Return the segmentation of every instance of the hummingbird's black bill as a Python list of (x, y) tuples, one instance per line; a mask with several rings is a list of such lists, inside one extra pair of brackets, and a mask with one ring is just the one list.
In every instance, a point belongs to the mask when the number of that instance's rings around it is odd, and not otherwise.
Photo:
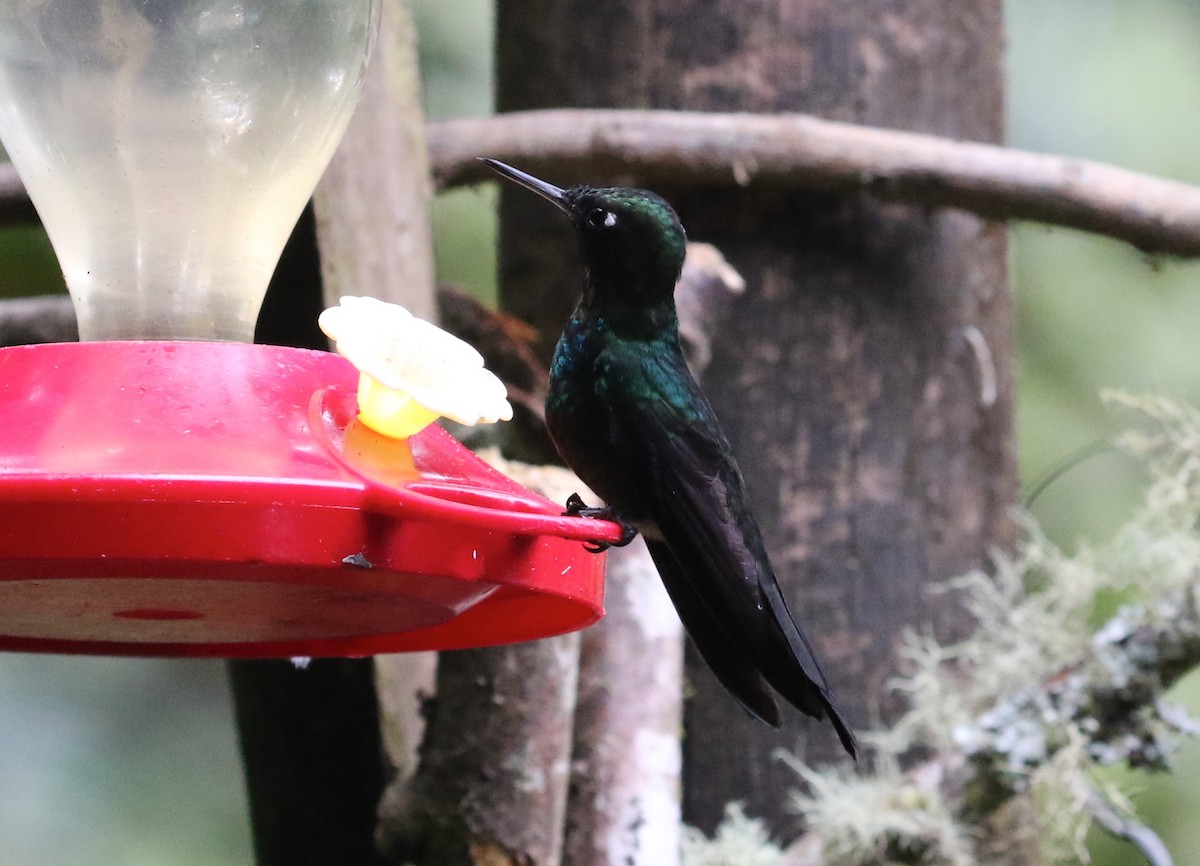
[(570, 214), (570, 209), (566, 199), (566, 194), (565, 190), (492, 158), (480, 157), (480, 159), (500, 174), (545, 198), (565, 213)]

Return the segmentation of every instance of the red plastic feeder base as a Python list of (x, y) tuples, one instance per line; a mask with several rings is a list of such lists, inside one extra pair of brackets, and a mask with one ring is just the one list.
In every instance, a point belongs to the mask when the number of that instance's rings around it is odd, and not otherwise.
[(251, 657), (342, 656), (491, 645), (549, 636), (584, 627), (602, 616), (604, 558), (585, 551), (582, 539), (617, 540), (621, 530), (611, 523), (561, 516), (561, 507), (534, 494), (487, 466), (435, 425), (405, 443), (379, 436), (355, 421), (357, 372), (338, 355), (281, 347), (179, 342), (117, 342), (23, 346), (0, 351), (0, 650), (138, 655)]

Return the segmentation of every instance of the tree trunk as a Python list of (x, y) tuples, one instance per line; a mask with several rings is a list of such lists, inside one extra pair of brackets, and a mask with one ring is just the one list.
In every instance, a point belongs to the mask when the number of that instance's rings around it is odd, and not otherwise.
[[(325, 305), (333, 306), (342, 295), (367, 295), (402, 305), (419, 318), (436, 320), (432, 229), (429, 214), (431, 190), (422, 111), (415, 27), (409, 0), (384, 0), (376, 49), (364, 83), (361, 101), (336, 152), (312, 199), (320, 250), (320, 270)], [(416, 755), (424, 729), (420, 706), (424, 696), (433, 693), (437, 654), (432, 652), (385, 655), (374, 660), (386, 757), (392, 785), (403, 785), (416, 769)]]
[(564, 866), (678, 866), (680, 843), (680, 746), (682, 659), (681, 627), (643, 542), (639, 540), (627, 547), (608, 551), (605, 619), (582, 634), (564, 855)]
[(238, 660), (229, 662), (231, 680), (251, 815), (256, 862), (261, 866), (324, 866), (331, 863), (378, 864), (374, 843), (376, 809), (384, 784), (376, 695), (370, 660), (317, 659), (301, 670), (287, 660)]
[(424, 866), (555, 866), (561, 852), (580, 635), (570, 635), (508, 646), (441, 653), (437, 668), (437, 697), (428, 704), (426, 735), (421, 745), (419, 768), (409, 784), (390, 789), (381, 814), (381, 842), (388, 863)]
[[(884, 684), (895, 670), (894, 647), (902, 628), (934, 626), (943, 634), (964, 630), (966, 614), (924, 591), (928, 585), (985, 564), (988, 550), (1013, 540), (1008, 515), (1016, 484), (1012, 439), (1011, 312), (1005, 283), (1005, 230), (960, 213), (883, 204), (865, 197), (773, 191), (659, 188), (676, 206), (693, 239), (715, 243), (747, 280), (747, 294), (733, 305), (704, 381), (744, 470), (759, 521), (792, 609), (807, 630), (852, 724), (862, 729), (898, 711)], [(498, 107), (503, 111), (556, 106), (812, 112), (828, 117), (990, 142), (1002, 134), (1001, 0), (785, 0), (773, 4), (743, 0), (533, 0), (498, 6)], [(771, 754), (802, 741), (808, 760), (834, 758), (839, 749), (829, 727), (790, 713), (782, 731), (774, 733), (746, 717), (689, 650), (688, 674), (694, 690), (684, 717), (685, 820), (711, 831), (728, 800), (740, 800), (782, 834), (790, 834), (786, 792), (798, 782)], [(580, 276), (574, 243), (560, 216), (528, 195), (505, 190), (501, 206), (501, 298), (507, 309), (541, 326), (547, 352), (576, 297)], [(586, 180), (656, 186), (654, 177), (591, 177)]]
[[(377, 809), (388, 774), (407, 775), (421, 733), (415, 708), (420, 690), (429, 690), (435, 659), (431, 653), (368, 659), (317, 659), (299, 671), (288, 661), (234, 660), (229, 666), (248, 789), (257, 861), (259, 866), (380, 862), (375, 846)], [(284, 254), (261, 312), (256, 338), (260, 342), (325, 349), (327, 343), (317, 326), (317, 314), (341, 294), (368, 294), (405, 305), (419, 315), (431, 317), (434, 308), (432, 254), (427, 210), (429, 185), (416, 66), (415, 36), (407, 0), (385, 0), (378, 41), (354, 120)], [(380, 735), (381, 702), (388, 736)], [(391, 764), (385, 771), (385, 745)]]
[(342, 294), (368, 295), (406, 306), (414, 315), (433, 321), (435, 316), (432, 232), (428, 211), (431, 189), (422, 110), (415, 28), (408, 0), (384, 0), (376, 49), (364, 83), (361, 100), (335, 156), (314, 193), (326, 304), (335, 305)]

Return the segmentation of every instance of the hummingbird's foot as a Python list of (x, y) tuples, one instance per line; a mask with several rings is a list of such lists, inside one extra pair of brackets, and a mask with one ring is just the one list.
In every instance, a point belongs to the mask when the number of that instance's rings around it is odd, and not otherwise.
[(585, 543), (585, 550), (594, 553), (601, 553), (612, 547), (623, 547), (632, 542), (637, 535), (638, 531), (634, 525), (622, 519), (608, 506), (599, 507), (586, 505), (577, 493), (572, 493), (568, 498), (564, 514), (568, 516), (576, 516), (591, 519), (602, 519), (617, 523), (622, 529), (622, 538), (615, 542), (596, 540)]

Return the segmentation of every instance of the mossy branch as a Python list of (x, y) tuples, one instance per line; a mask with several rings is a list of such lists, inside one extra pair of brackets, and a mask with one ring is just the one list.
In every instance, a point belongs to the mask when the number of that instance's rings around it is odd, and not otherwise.
[[(925, 866), (967, 866), (1008, 861), (1016, 848), (1038, 847), (1049, 860), (1084, 859), (1083, 837), (1093, 822), (1134, 843), (1153, 866), (1168, 866), (1170, 859), (1160, 839), (1136, 820), (1118, 792), (1100, 788), (1093, 773), (1098, 766), (1118, 763), (1164, 771), (1180, 737), (1200, 734), (1200, 727), (1163, 695), (1183, 674), (1200, 664), (1200, 521), (1200, 411), (1165, 400), (1108, 394), (1109, 404), (1135, 413), (1139, 422), (1118, 444), (1145, 463), (1150, 479), (1141, 505), (1112, 537), (1068, 555), (1051, 544), (1030, 520), (1015, 556), (997, 556), (993, 575), (970, 575), (953, 583), (978, 622), (973, 636), (948, 647), (922, 635), (910, 635), (906, 649), (907, 673), (895, 685), (910, 697), (911, 710), (891, 729), (864, 738), (873, 750), (872, 768), (861, 773), (815, 770), (789, 758), (807, 788), (794, 799), (809, 835), (770, 866), (906, 864)], [(1097, 630), (1094, 625), (1098, 597), (1115, 594), (1127, 602)], [(925, 756), (916, 768), (900, 769), (914, 755)]]

